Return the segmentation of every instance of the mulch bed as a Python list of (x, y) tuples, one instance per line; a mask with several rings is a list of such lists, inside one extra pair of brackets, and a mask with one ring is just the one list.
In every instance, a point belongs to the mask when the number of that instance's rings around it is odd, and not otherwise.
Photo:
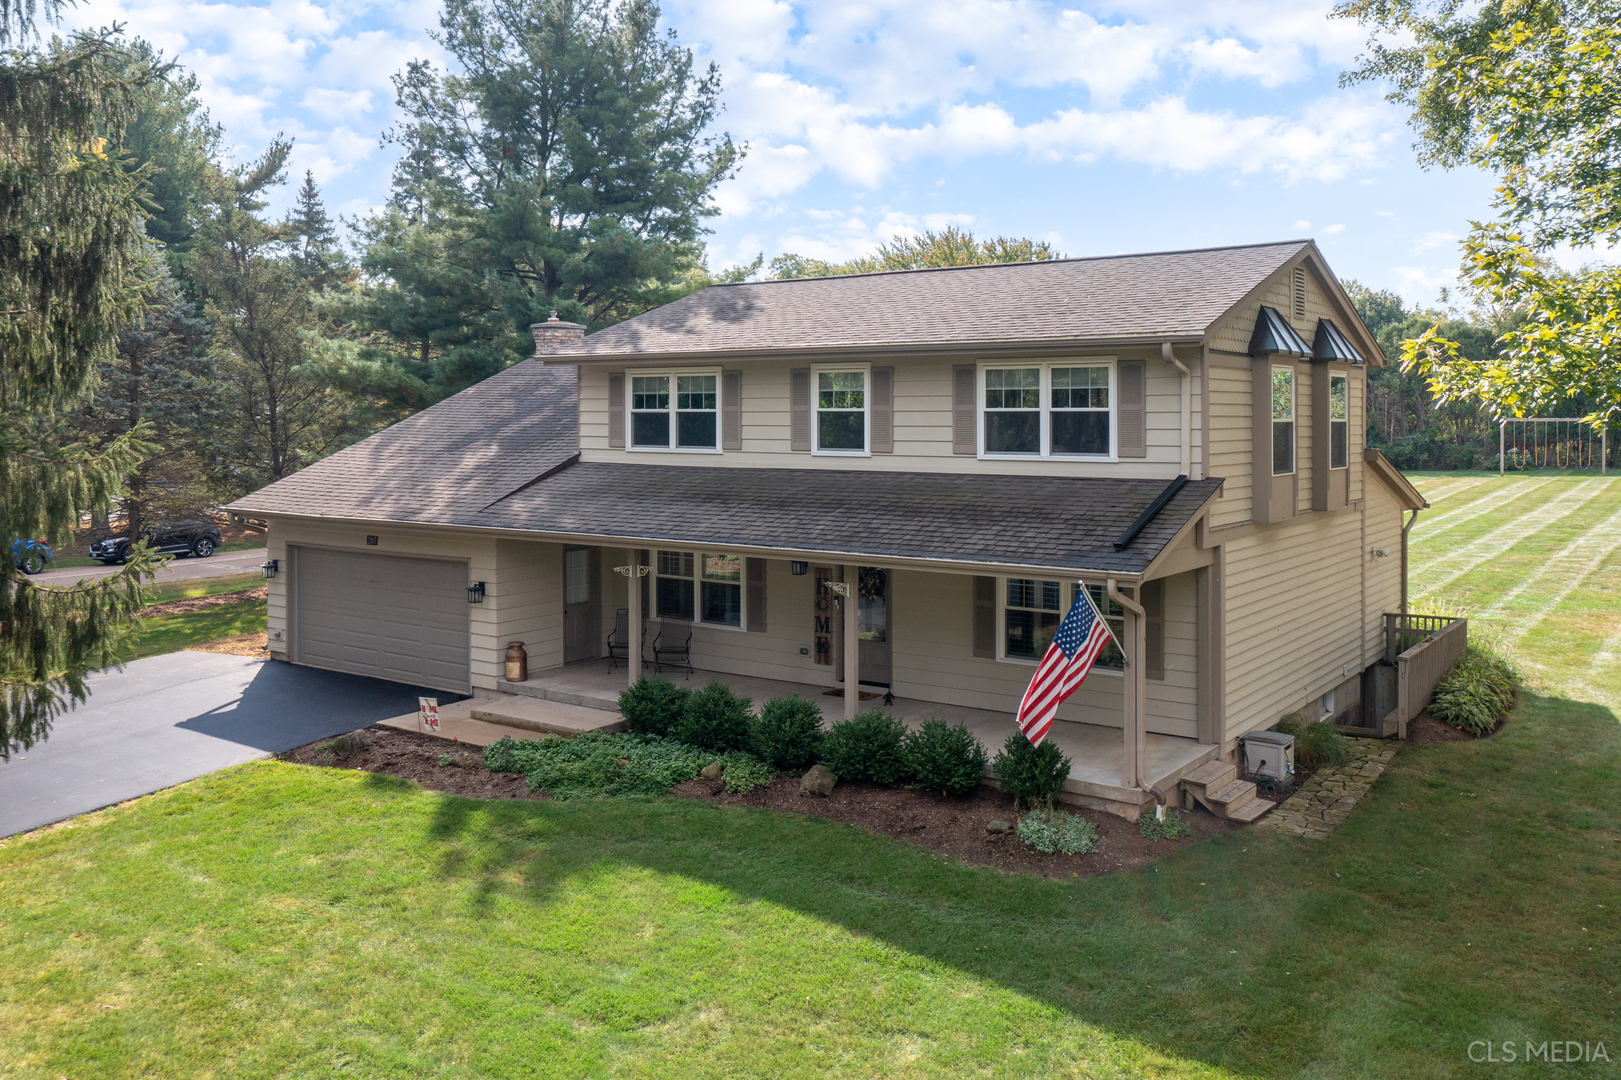
[[(695, 780), (676, 786), (672, 796), (726, 806), (753, 806), (841, 821), (925, 847), (974, 865), (1057, 878), (1100, 875), (1136, 867), (1200, 839), (1242, 827), (1198, 809), (1180, 813), (1194, 835), (1176, 840), (1147, 841), (1134, 824), (1111, 814), (1068, 806), (1062, 807), (1098, 826), (1097, 851), (1083, 856), (1045, 855), (1029, 850), (1013, 834), (991, 835), (985, 828), (993, 820), (1015, 821), (1011, 799), (985, 785), (968, 797), (954, 798), (863, 783), (840, 783), (827, 799), (799, 796), (799, 776), (786, 776), (743, 795), (728, 795), (717, 781)], [(340, 760), (328, 749), (329, 740), (300, 747), (277, 756), (279, 760), (307, 765), (369, 771), (411, 779), (430, 789), (477, 799), (545, 799), (545, 794), (530, 792), (523, 776), (488, 772), (478, 748), (440, 738), (383, 727), (366, 729), (372, 745)], [(466, 762), (460, 767), (439, 765), (442, 754), (453, 754)]]
[(1506, 718), (1500, 719), (1496, 727), (1484, 736), (1477, 736), (1435, 719), (1425, 710), (1407, 724), (1407, 743), (1420, 745), (1464, 741), (1472, 741), (1478, 738), (1490, 738), (1500, 732), (1506, 722)]
[(268, 659), (270, 655), (267, 646), (267, 633), (264, 629), (245, 634), (217, 639), (188, 647), (187, 651), (196, 651), (243, 656), (260, 659)]
[(147, 618), (198, 611), (212, 607), (251, 601), (267, 600), (268, 586), (260, 586), (237, 591), (171, 601), (150, 605), (141, 609), (136, 615), (141, 618)]

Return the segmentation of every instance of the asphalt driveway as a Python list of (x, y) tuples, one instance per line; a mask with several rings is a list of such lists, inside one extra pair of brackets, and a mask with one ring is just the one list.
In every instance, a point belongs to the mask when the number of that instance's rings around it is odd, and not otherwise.
[[(158, 572), (154, 581), (159, 584), (172, 581), (227, 576), (259, 571), (267, 556), (267, 548), (260, 547), (226, 552), (218, 552), (206, 559), (193, 556), (174, 556), (168, 566)], [(82, 579), (97, 579), (121, 572), (122, 566), (91, 566), (61, 569), (50, 569), (29, 579), (37, 583), (59, 587), (72, 585)]]
[(264, 757), (417, 709), (418, 693), (448, 701), (455, 696), (378, 680), (229, 655), (184, 651), (132, 662), (123, 671), (109, 670), (90, 677), (91, 697), (84, 705), (59, 717), (46, 741), (0, 764), (0, 837), (38, 827), (190, 780), (224, 767)]

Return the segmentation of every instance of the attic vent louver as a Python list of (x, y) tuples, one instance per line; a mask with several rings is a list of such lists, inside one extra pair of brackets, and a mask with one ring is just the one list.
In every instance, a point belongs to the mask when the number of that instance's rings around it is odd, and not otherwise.
[(1306, 320), (1306, 270), (1304, 266), (1297, 266), (1294, 270), (1293, 305), (1295, 320), (1300, 321)]
[(1310, 351), (1303, 339), (1298, 335), (1286, 319), (1274, 308), (1262, 306), (1259, 311), (1249, 350), (1250, 356), (1281, 355), (1302, 358), (1309, 357)]

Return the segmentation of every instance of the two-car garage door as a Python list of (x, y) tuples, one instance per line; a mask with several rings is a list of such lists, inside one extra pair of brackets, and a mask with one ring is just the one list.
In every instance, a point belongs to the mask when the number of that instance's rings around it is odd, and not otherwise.
[(294, 550), (290, 578), (292, 592), (292, 660), (297, 663), (463, 693), (469, 692), (469, 606), (467, 600), (467, 565), (461, 562), (299, 547)]

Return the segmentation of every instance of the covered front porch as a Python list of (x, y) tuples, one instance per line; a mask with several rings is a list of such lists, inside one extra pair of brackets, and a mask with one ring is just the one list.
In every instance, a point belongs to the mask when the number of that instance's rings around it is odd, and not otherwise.
[[(1133, 817), (1146, 802), (1141, 790), (1123, 783), (1123, 750), (1122, 729), (1059, 719), (1048, 736), (1072, 762), (1064, 796), (1067, 802)], [(524, 683), (501, 682), (499, 696), (479, 703), (483, 710), (499, 715), (501, 697), (507, 695), (616, 712), (618, 695), (627, 685), (627, 668), (598, 661), (533, 672)], [(993, 757), (1009, 735), (1018, 732), (1012, 713), (896, 696), (888, 703), (870, 687), (862, 690), (861, 710), (882, 707), (913, 729), (929, 718), (964, 724), (985, 746)], [(695, 669), (689, 677), (684, 669), (664, 671), (661, 676), (696, 689), (717, 678), (757, 706), (773, 698), (798, 694), (820, 705), (828, 724), (845, 717), (845, 704), (840, 690), (829, 693), (828, 686)], [(1147, 732), (1142, 765), (1148, 783), (1169, 795), (1182, 777), (1217, 755), (1220, 747), (1199, 743), (1197, 739)], [(650, 663), (645, 673), (654, 674)]]

